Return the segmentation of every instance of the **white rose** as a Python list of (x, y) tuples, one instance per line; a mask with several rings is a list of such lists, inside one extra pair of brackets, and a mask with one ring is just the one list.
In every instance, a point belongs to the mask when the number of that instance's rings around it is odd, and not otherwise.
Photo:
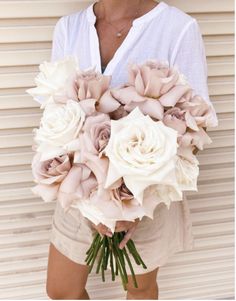
[(35, 79), (36, 87), (31, 89), (26, 90), (33, 98), (41, 104), (41, 108), (45, 108), (46, 104), (54, 102), (53, 97), (69, 98), (76, 99), (76, 94), (75, 81), (76, 75), (79, 69), (76, 60), (72, 57), (68, 57), (68, 58), (54, 62), (47, 62), (42, 63), (39, 67), (40, 72)]
[(177, 201), (181, 201), (183, 198), (183, 194), (180, 188), (181, 187), (170, 185), (162, 185), (156, 184), (158, 185), (152, 185), (147, 188), (144, 192), (143, 207), (145, 211), (145, 215), (153, 219), (153, 214), (154, 210), (158, 204), (163, 203), (167, 206), (168, 210), (169, 209), (172, 202)]
[(89, 220), (96, 225), (97, 225), (100, 223), (104, 224), (105, 225), (109, 228), (110, 228), (113, 233), (114, 233), (116, 222), (117, 221), (113, 218), (110, 218), (103, 213), (103, 211), (94, 204), (88, 199), (84, 200), (75, 200), (71, 206), (73, 208), (75, 208), (81, 212), (81, 214)]
[(199, 173), (199, 168), (198, 164), (200, 163), (198, 161), (195, 157), (193, 162), (191, 162), (185, 158), (181, 156), (177, 156), (176, 167), (176, 175), (177, 181), (181, 190), (192, 191), (197, 191), (197, 181)]
[(109, 142), (104, 151), (109, 158), (109, 167), (105, 187), (108, 188), (123, 176), (125, 184), (139, 202), (142, 203), (144, 189), (153, 184), (176, 185), (175, 168), (175, 164), (177, 149), (177, 131), (164, 125), (162, 121), (154, 121), (148, 116), (143, 115), (137, 106), (128, 116), (117, 120), (111, 120), (111, 134)]
[(34, 129), (35, 135), (34, 139), (36, 143), (36, 151), (42, 153), (41, 161), (47, 160), (74, 150), (71, 148), (76, 140), (83, 124), (85, 119), (85, 114), (80, 105), (76, 102), (72, 100), (68, 100), (67, 104), (48, 104), (45, 109), (42, 117), (40, 123), (39, 129)]

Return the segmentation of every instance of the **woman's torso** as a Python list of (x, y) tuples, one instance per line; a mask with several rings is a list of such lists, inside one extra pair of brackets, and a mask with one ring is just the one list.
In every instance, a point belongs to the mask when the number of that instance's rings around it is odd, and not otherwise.
[[(127, 63), (141, 63), (148, 59), (167, 60), (172, 64), (174, 63), (172, 56), (175, 47), (181, 34), (184, 30), (194, 19), (176, 8), (168, 5), (163, 2), (161, 2), (147, 13), (138, 18), (133, 21), (133, 25), (129, 31), (126, 37), (107, 65), (104, 71), (104, 75), (113, 75), (112, 79), (111, 86), (117, 86), (124, 83), (127, 79)], [(102, 71), (101, 66), (101, 57), (99, 47), (99, 41), (97, 32), (95, 27), (96, 17), (93, 10), (93, 3), (89, 7), (78, 12), (64, 17), (67, 24), (67, 42), (64, 49), (64, 56), (72, 55), (78, 58), (79, 65), (81, 69), (89, 68), (95, 66), (97, 71)]]

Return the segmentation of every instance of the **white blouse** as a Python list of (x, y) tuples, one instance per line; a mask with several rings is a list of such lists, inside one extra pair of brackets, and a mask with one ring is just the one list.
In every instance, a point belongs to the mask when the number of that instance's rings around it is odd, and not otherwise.
[[(209, 98), (207, 82), (207, 65), (204, 45), (199, 26), (195, 18), (192, 17), (175, 7), (169, 5), (164, 2), (161, 2), (144, 15), (133, 20), (132, 25), (127, 35), (122, 43), (116, 51), (113, 57), (107, 65), (103, 74), (112, 76), (111, 86), (115, 87), (127, 81), (127, 63), (141, 63), (148, 59), (164, 60), (169, 62), (171, 66), (176, 65), (182, 73), (184, 73), (195, 92), (203, 97), (208, 102), (213, 105)], [(89, 6), (75, 13), (61, 17), (56, 24), (54, 32), (51, 59), (53, 61), (72, 55), (77, 59), (81, 70), (95, 66), (96, 70), (102, 72), (101, 67), (101, 60), (98, 35), (95, 27), (96, 17), (93, 10), (94, 3)], [(218, 118), (214, 109), (214, 126), (218, 126)]]

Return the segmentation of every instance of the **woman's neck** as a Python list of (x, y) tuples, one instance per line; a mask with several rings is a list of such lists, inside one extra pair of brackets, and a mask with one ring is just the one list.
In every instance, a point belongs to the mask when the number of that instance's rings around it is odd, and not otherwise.
[(103, 0), (99, 0), (94, 7), (94, 10), (95, 14), (101, 18), (103, 18), (110, 22), (118, 21), (118, 20), (127, 18), (129, 19), (133, 17), (138, 9), (141, 14), (145, 14), (148, 10), (152, 9), (153, 7), (157, 5), (157, 2), (153, 0)]

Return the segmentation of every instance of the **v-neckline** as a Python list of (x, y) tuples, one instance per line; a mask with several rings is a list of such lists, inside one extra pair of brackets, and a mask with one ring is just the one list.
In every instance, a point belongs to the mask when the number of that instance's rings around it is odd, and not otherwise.
[[(162, 1), (153, 8), (143, 15), (133, 20), (131, 27), (128, 32), (126, 36), (120, 45), (116, 50), (111, 60), (107, 63), (105, 68), (103, 72), (104, 75), (108, 75), (112, 74), (116, 64), (118, 63), (126, 49), (128, 45), (132, 44), (132, 41), (135, 39), (137, 34), (142, 32), (141, 29), (145, 23), (153, 18), (158, 14), (166, 7), (169, 5)], [(101, 55), (100, 50), (100, 46), (98, 34), (95, 26), (96, 20), (96, 16), (93, 9), (94, 6), (97, 1), (96, 1), (87, 7), (87, 16), (90, 23), (90, 48), (92, 63), (93, 66), (95, 66), (96, 70), (102, 73)]]

